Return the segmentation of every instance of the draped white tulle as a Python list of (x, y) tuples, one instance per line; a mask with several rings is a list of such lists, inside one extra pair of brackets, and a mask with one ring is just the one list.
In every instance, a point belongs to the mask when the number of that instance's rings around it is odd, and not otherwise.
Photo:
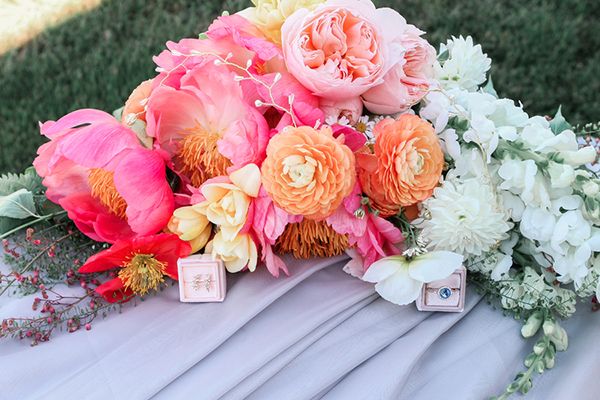
[[(224, 303), (179, 304), (176, 286), (161, 294), (95, 323), (92, 330), (73, 334), (57, 333), (51, 342), (30, 348), (26, 341), (0, 341), (0, 399), (163, 399), (356, 399), (482, 399), (502, 391), (520, 369), (524, 357), (533, 344), (520, 339), (520, 324), (491, 308), (472, 291), (467, 297), (465, 311), (459, 314), (418, 312), (413, 305), (401, 307), (381, 300), (371, 286), (342, 272), (345, 258), (326, 260), (290, 261), (290, 278), (273, 279), (262, 267), (252, 274), (229, 275), (228, 294)], [(571, 349), (557, 356), (557, 366), (535, 382), (535, 386), (528, 399), (598, 399), (600, 382), (597, 378), (597, 363), (600, 358), (600, 315), (590, 315), (585, 306), (564, 325), (569, 334)], [(0, 318), (31, 313), (31, 299), (3, 298), (0, 304)]]

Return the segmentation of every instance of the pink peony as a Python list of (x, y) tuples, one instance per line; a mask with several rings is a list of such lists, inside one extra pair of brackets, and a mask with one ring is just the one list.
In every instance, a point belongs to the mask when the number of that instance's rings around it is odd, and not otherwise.
[(146, 115), (148, 136), (156, 138), (155, 145), (169, 154), (175, 169), (187, 182), (198, 187), (208, 179), (218, 176), (226, 175), (229, 167), (239, 168), (250, 163), (261, 164), (265, 156), (265, 151), (269, 137), (267, 122), (259, 111), (245, 102), (240, 84), (234, 80), (234, 72), (207, 61), (197, 65), (182, 76), (178, 88), (163, 86), (157, 87), (152, 93), (148, 101)]
[(174, 205), (173, 194), (167, 182), (165, 162), (159, 154), (141, 146), (134, 132), (121, 124), (110, 115), (98, 110), (85, 109), (73, 112), (56, 121), (49, 121), (40, 125), (41, 133), (51, 140), (39, 147), (38, 155), (33, 164), (47, 189), (46, 194), (50, 200), (62, 206), (79, 229), (93, 240), (112, 243), (119, 239), (156, 233), (165, 227), (173, 211)]
[(424, 39), (420, 36), (424, 33), (412, 25), (408, 25), (399, 43), (406, 49), (404, 59), (396, 64), (385, 76), (383, 83), (367, 91), (362, 97), (368, 110), (377, 114), (393, 114), (405, 111), (415, 104), (419, 102), (428, 91), (433, 80), (433, 68), (436, 57), (435, 49)]
[(387, 8), (376, 9), (371, 0), (331, 0), (311, 10), (300, 9), (287, 18), (282, 27), (282, 45), (287, 68), (301, 83), (316, 95), (338, 101), (344, 101), (361, 95), (369, 89), (383, 82), (383, 78), (389, 69), (403, 58), (403, 49), (398, 40), (398, 32), (402, 32), (407, 22), (396, 12)]
[[(319, 120), (323, 122), (323, 115), (318, 106), (318, 99), (299, 83), (286, 69), (281, 48), (272, 43), (253, 25), (247, 20), (239, 15), (219, 17), (209, 28), (204, 39), (184, 39), (177, 43), (167, 42), (168, 50), (163, 51), (160, 55), (154, 58), (160, 72), (153, 82), (155, 86), (170, 86), (176, 89), (180, 88), (182, 78), (190, 71), (208, 61), (214, 61), (215, 57), (227, 58), (229, 62), (237, 66), (221, 65), (220, 68), (227, 69), (239, 77), (249, 78), (243, 69), (250, 60), (251, 65), (248, 69), (255, 79), (244, 79), (239, 82), (243, 96), (248, 105), (254, 107), (257, 99), (263, 103), (271, 103), (273, 99), (277, 105), (289, 109), (289, 96), (293, 94), (292, 111), (298, 125), (313, 125)], [(279, 108), (264, 106), (257, 109), (264, 114), (271, 128), (279, 130), (292, 122), (290, 116)], [(274, 83), (276, 75), (280, 79)], [(266, 86), (272, 87), (270, 93)]]

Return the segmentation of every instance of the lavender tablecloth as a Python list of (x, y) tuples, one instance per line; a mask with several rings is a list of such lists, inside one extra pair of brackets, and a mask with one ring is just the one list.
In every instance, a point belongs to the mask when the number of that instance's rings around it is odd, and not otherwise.
[[(6, 340), (0, 343), (0, 399), (262, 399), (290, 400), (295, 399), (482, 399), (500, 392), (522, 366), (522, 361), (533, 345), (519, 338), (519, 323), (493, 309), (474, 293), (468, 293), (465, 313), (451, 314), (418, 312), (413, 306), (400, 307), (383, 301), (374, 292), (372, 286), (346, 275), (341, 269), (346, 259), (340, 257), (326, 260), (289, 261), (291, 274), (289, 278), (271, 279), (265, 271), (229, 276), (227, 299), (221, 304), (182, 304), (175, 287), (95, 323), (93, 329), (72, 334), (57, 333), (51, 342), (32, 348), (25, 341)], [(579, 313), (565, 324), (571, 340), (569, 352), (558, 354), (557, 367), (535, 381), (535, 388), (526, 398), (543, 400), (562, 399), (600, 399), (599, 363), (600, 359), (600, 315), (591, 314), (583, 304)], [(0, 319), (30, 312), (31, 298), (4, 298), (0, 304)]]

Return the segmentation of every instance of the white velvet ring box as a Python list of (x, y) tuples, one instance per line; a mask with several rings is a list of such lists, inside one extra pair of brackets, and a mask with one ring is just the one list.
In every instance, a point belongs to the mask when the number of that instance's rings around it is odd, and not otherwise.
[(178, 267), (180, 302), (221, 302), (225, 299), (226, 291), (226, 275), (224, 266), (222, 261), (218, 259), (214, 259), (209, 255), (195, 255), (184, 258), (180, 258), (177, 263)]
[(466, 270), (463, 265), (448, 277), (444, 279), (424, 284), (420, 295), (416, 302), (417, 310), (422, 311), (462, 312), (464, 309), (466, 293)]

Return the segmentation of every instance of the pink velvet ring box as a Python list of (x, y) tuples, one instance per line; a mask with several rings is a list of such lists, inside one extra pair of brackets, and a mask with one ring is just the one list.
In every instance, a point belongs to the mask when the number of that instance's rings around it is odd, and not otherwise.
[(226, 277), (225, 270), (222, 260), (214, 259), (209, 255), (194, 255), (184, 258), (180, 258), (177, 263), (178, 267), (180, 300), (182, 302), (221, 302), (225, 299), (226, 289)]
[(418, 311), (462, 312), (464, 308), (466, 293), (466, 269), (462, 267), (453, 272), (448, 278), (428, 283), (423, 286), (420, 296), (416, 303)]

